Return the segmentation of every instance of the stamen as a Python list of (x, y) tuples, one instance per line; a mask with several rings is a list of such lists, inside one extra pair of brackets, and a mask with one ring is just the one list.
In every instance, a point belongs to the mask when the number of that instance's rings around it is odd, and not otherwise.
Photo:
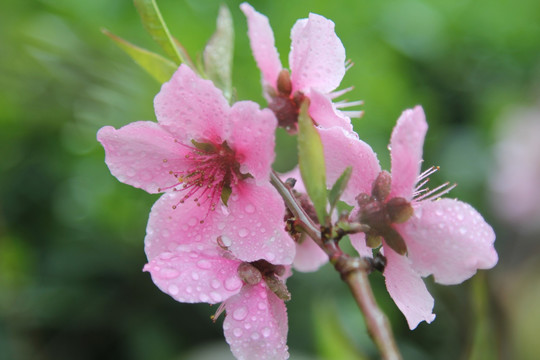
[(353, 64), (352, 60), (348, 59), (347, 61), (346, 59), (345, 66), (345, 72), (346, 72), (351, 68), (352, 68), (353, 65), (354, 67), (354, 62)]
[(441, 197), (443, 195), (448, 193), (458, 185), (455, 183), (451, 185), (449, 184), (451, 183), (447, 182), (443, 184), (414, 199), (415, 201), (430, 200)]
[(336, 102), (334, 103), (336, 107), (338, 109), (350, 107), (363, 105), (365, 103), (361, 100), (357, 100), (359, 101), (342, 101)]
[(352, 86), (341, 90), (335, 91), (332, 92), (328, 94), (328, 95), (330, 99), (334, 99), (339, 97), (343, 95), (348, 92), (352, 91), (355, 88)]
[[(440, 167), (438, 166), (432, 166), (419, 175), (417, 182), (419, 182), (421, 181), (432, 174), (440, 170)], [(418, 189), (421, 186), (417, 186)]]
[(342, 111), (342, 113), (346, 116), (350, 118), (359, 118), (363, 116), (364, 111)]
[(225, 302), (221, 303), (215, 313), (215, 314), (210, 317), (213, 322), (217, 322), (216, 321), (223, 312), (225, 309)]

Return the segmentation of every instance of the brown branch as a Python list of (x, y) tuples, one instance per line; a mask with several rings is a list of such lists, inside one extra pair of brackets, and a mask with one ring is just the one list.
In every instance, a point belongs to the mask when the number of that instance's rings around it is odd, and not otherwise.
[(384, 360), (398, 360), (402, 359), (394, 339), (391, 327), (385, 315), (378, 306), (375, 299), (369, 282), (368, 275), (372, 268), (370, 262), (365, 259), (357, 257), (351, 257), (340, 249), (336, 239), (326, 239), (318, 225), (314, 223), (301, 206), (289, 187), (284, 184), (275, 172), (271, 172), (271, 182), (280, 194), (300, 225), (303, 231), (316, 242), (319, 247), (325, 251), (334, 267), (340, 274), (343, 281), (347, 283), (353, 296), (365, 318), (368, 332), (379, 349)]

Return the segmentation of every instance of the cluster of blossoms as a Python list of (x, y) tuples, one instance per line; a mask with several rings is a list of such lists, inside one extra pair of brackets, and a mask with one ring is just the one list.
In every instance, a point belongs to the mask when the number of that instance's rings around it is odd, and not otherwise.
[[(405, 316), (412, 330), (421, 321), (433, 321), (433, 301), (421, 278), (431, 274), (441, 284), (459, 284), (480, 269), (490, 268), (497, 262), (492, 229), (472, 207), (456, 200), (437, 199), (451, 188), (443, 186), (432, 191), (422, 189), (433, 169), (420, 174), (423, 142), (427, 126), (421, 107), (405, 111), (398, 121), (391, 138), (392, 174), (381, 170), (375, 154), (353, 131), (350, 118), (360, 116), (361, 112), (340, 110), (360, 103), (332, 102), (346, 91), (336, 91), (346, 71), (345, 49), (334, 31), (334, 22), (312, 13), (309, 18), (298, 20), (291, 30), (290, 72), (282, 67), (267, 18), (245, 3), (240, 7), (247, 19), (252, 50), (261, 74), (268, 109), (262, 109), (252, 101), (239, 101), (230, 106), (220, 90), (209, 80), (202, 79), (188, 65), (181, 65), (155, 98), (154, 105), (158, 122), (140, 121), (115, 129), (108, 126), (99, 130), (98, 139), (105, 149), (107, 164), (112, 174), (125, 183), (153, 193), (163, 193), (151, 210), (145, 242), (148, 263), (144, 268), (161, 290), (180, 302), (220, 304), (216, 317), (225, 309), (224, 333), (234, 355), (239, 358), (284, 359), (288, 357), (286, 338), (288, 329), (285, 302), (291, 297), (284, 282), (292, 273), (291, 269), (312, 272), (329, 259), (311, 238), (293, 236), (286, 226), (287, 214), (284, 200), (270, 182), (271, 165), (274, 159), (275, 129), (279, 126), (293, 134), (297, 132), (299, 110), (303, 101), (309, 101), (309, 114), (323, 143), (329, 188), (348, 166), (352, 166), (352, 176), (340, 200), (355, 207), (346, 221), (365, 225), (366, 232), (351, 234), (352, 244), (362, 257), (385, 256), (387, 264), (384, 273), (389, 293)], [(300, 180), (295, 189), (300, 198), (303, 189)]]

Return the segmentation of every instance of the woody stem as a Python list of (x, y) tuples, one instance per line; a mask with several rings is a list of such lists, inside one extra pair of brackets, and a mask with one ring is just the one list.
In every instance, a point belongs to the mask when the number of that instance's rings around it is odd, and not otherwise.
[(337, 240), (325, 236), (326, 232), (321, 232), (319, 225), (314, 223), (299, 203), (289, 187), (283, 183), (276, 173), (272, 171), (270, 181), (280, 194), (300, 225), (302, 229), (328, 256), (335, 268), (340, 274), (343, 281), (347, 283), (352, 294), (360, 309), (364, 315), (368, 332), (377, 346), (384, 360), (401, 360), (402, 358), (398, 349), (388, 320), (376, 303), (368, 278), (368, 274), (371, 270), (371, 264), (365, 259), (358, 257), (351, 257), (340, 249)]

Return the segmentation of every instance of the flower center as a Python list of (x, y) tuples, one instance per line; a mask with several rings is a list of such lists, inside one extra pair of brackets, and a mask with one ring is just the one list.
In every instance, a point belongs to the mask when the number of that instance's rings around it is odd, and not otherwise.
[(393, 250), (402, 255), (406, 254), (407, 250), (405, 242), (399, 233), (393, 228), (392, 224), (406, 222), (413, 214), (413, 209), (410, 203), (405, 198), (399, 197), (395, 197), (387, 200), (390, 192), (391, 180), (390, 174), (386, 171), (382, 171), (373, 184), (371, 195), (364, 193), (357, 196), (357, 199), (360, 210), (357, 216), (357, 220), (361, 223), (369, 226), (370, 230), (366, 232), (366, 242), (369, 247), (375, 248), (381, 245), (382, 237)]
[[(178, 203), (172, 207), (174, 209), (179, 205), (191, 199), (199, 206), (207, 203), (208, 207), (207, 217), (210, 211), (214, 211), (220, 199), (226, 205), (233, 188), (239, 181), (248, 175), (240, 173), (240, 165), (234, 150), (230, 148), (226, 141), (220, 144), (216, 144), (211, 142), (199, 142), (192, 140), (193, 146), (183, 145), (191, 150), (184, 156), (191, 165), (187, 170), (169, 172), (178, 180), (175, 185), (158, 190), (171, 189), (174, 191), (181, 191), (185, 194)], [(203, 223), (204, 219), (199, 222)]]
[(292, 90), (292, 86), (288, 70), (283, 69), (278, 76), (277, 87), (277, 92), (272, 88), (267, 90), (272, 99), (268, 105), (268, 106), (274, 113), (278, 121), (278, 126), (286, 129), (289, 133), (294, 134), (297, 132), (297, 128), (299, 109), (301, 104), (304, 99), (304, 95), (297, 90), (293, 95)]

